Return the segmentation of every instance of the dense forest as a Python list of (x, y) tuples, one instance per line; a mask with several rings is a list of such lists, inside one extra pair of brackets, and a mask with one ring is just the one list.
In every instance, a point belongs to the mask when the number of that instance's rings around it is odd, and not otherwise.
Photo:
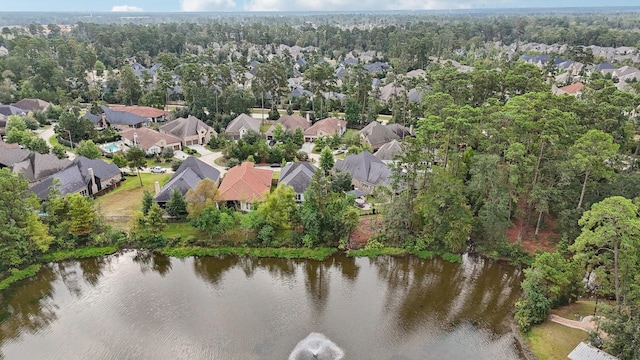
[[(60, 132), (85, 141), (97, 136), (80, 116), (80, 107), (91, 110), (104, 103), (140, 104), (163, 108), (170, 99), (185, 104), (179, 115), (194, 114), (220, 130), (234, 117), (256, 106), (313, 112), (317, 119), (341, 113), (350, 127), (358, 130), (382, 114), (389, 114), (392, 122), (415, 128), (414, 134), (403, 142), (403, 153), (392, 167), (391, 186), (378, 189), (374, 195), (382, 213), (367, 247), (399, 247), (418, 253), (428, 251), (459, 253), (472, 250), (529, 264), (516, 317), (523, 331), (545, 319), (550, 308), (573, 301), (582, 295), (608, 297), (613, 303), (602, 328), (611, 335), (603, 340), (606, 349), (625, 359), (638, 358), (640, 283), (640, 220), (638, 212), (640, 187), (637, 158), (640, 148), (638, 121), (640, 98), (636, 91), (621, 91), (613, 78), (593, 70), (580, 74), (585, 89), (580, 96), (552, 94), (554, 69), (519, 61), (521, 43), (566, 44), (569, 50), (561, 56), (591, 65), (607, 60), (587, 55), (586, 45), (629, 47), (637, 53), (640, 43), (640, 18), (633, 13), (593, 15), (467, 17), (427, 16), (368, 18), (369, 26), (284, 20), (159, 23), (149, 25), (80, 23), (64, 31), (57, 25), (3, 28), (0, 43), (9, 53), (0, 59), (0, 103), (36, 97), (58, 104), (46, 117), (59, 119)], [(304, 204), (296, 208), (290, 192), (279, 187), (253, 215), (244, 217), (226, 209), (189, 204), (191, 224), (217, 237), (235, 225), (256, 233), (252, 246), (290, 245), (304, 247), (342, 244), (358, 220), (336, 183), (341, 181), (326, 161), (312, 181)], [(48, 249), (121, 240), (118, 233), (108, 231), (90, 202), (79, 197), (62, 198), (53, 191), (43, 210), (48, 215), (39, 220), (32, 211), (37, 208), (24, 183), (1, 171), (0, 213), (11, 222), (0, 225), (3, 242), (0, 257), (4, 269), (26, 265)], [(141, 246), (167, 245), (156, 230), (162, 227), (161, 210), (147, 202), (146, 211), (135, 216), (130, 237)], [(371, 52), (370, 62), (386, 62), (390, 66), (372, 74), (361, 64), (345, 67), (346, 74), (338, 83), (331, 60), (338, 62), (365, 52)], [(372, 77), (387, 85), (420, 90), (419, 101), (410, 101), (404, 94), (383, 102), (370, 83)], [(258, 139), (235, 143), (217, 139), (237, 161), (260, 156)], [(551, 234), (549, 251), (532, 257), (522, 250), (521, 241), (542, 242), (542, 233)], [(287, 79), (298, 75), (313, 96), (291, 99), (288, 94)], [(344, 145), (366, 150), (359, 138), (324, 140), (328, 148)], [(143, 73), (141, 81), (132, 71), (133, 62), (147, 68), (160, 63), (155, 79)], [(300, 142), (292, 139), (281, 155), (267, 160), (277, 162), (298, 149)], [(277, 50), (282, 45), (306, 48), (302, 56)], [(325, 92), (340, 92), (346, 96), (340, 102), (322, 97)], [(454, 60), (472, 68), (467, 72), (439, 59)], [(415, 68), (426, 71), (423, 78), (403, 76)], [(496, 42), (515, 45), (514, 53), (503, 52)], [(284, 241), (275, 235), (293, 229), (294, 235)], [(249, 70), (254, 78), (250, 86), (242, 86)], [(95, 77), (105, 77), (104, 86), (96, 86)], [(169, 93), (178, 84), (182, 92)]]

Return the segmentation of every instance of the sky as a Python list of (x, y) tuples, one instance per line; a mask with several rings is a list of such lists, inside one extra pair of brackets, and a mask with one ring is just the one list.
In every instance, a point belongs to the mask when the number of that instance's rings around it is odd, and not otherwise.
[(0, 0), (0, 11), (94, 11), (98, 12), (117, 11), (173, 12), (184, 11), (207, 11), (211, 12), (226, 11), (363, 11), (461, 9), (519, 8), (556, 7), (626, 6), (639, 5), (635, 0), (609, 0), (605, 2), (601, 0), (485, 0), (337, 0), (103, 0), (99, 1), (81, 0)]

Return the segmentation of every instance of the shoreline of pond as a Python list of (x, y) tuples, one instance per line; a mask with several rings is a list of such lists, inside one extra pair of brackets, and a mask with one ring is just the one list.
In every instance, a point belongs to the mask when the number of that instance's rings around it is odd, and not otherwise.
[[(415, 256), (425, 260), (437, 258), (453, 263), (462, 263), (462, 255), (445, 252), (439, 252), (426, 250), (422, 251), (413, 251), (402, 248), (392, 247), (385, 247), (373, 249), (343, 250), (336, 248), (321, 247), (317, 248), (281, 248), (259, 247), (201, 247), (197, 246), (181, 247), (166, 247), (151, 249), (112, 245), (97, 247), (83, 247), (71, 250), (59, 250), (42, 255), (38, 262), (22, 268), (11, 268), (5, 271), (0, 281), (0, 292), (19, 281), (35, 275), (43, 264), (67, 260), (92, 258), (111, 255), (117, 252), (131, 250), (145, 250), (176, 258), (182, 258), (194, 256), (246, 256), (264, 258), (300, 259), (322, 261), (335, 254), (342, 253), (350, 257), (365, 257), (374, 258), (380, 256)], [(506, 262), (513, 266), (518, 267), (510, 263), (509, 259), (495, 257), (479, 252), (472, 252), (468, 254), (476, 255), (499, 262)]]

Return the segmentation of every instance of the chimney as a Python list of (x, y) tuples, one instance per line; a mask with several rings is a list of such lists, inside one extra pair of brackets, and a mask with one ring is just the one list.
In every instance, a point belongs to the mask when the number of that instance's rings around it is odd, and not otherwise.
[(87, 171), (89, 178), (89, 179), (91, 186), (91, 194), (94, 194), (98, 192), (98, 188), (93, 168), (88, 168)]
[(410, 125), (409, 130), (409, 134), (413, 136), (414, 134), (414, 129), (413, 125)]
[(309, 111), (308, 113), (307, 111), (306, 115), (306, 119), (308, 123), (311, 123)]
[(154, 185), (155, 189), (155, 195), (157, 196), (160, 192), (160, 186), (159, 181), (155, 181)]

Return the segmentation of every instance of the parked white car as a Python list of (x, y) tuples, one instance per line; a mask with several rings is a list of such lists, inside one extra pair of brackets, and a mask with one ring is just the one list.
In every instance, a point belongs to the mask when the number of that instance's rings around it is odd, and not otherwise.
[(158, 166), (156, 166), (150, 169), (151, 174), (152, 173), (166, 173), (166, 169), (162, 167)]

